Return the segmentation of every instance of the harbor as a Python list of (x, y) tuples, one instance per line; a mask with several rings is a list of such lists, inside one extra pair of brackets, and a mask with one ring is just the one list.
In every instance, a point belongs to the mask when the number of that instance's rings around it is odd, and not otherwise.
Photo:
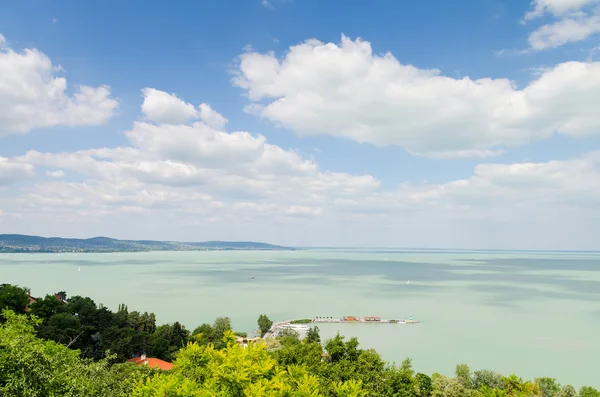
[(402, 319), (384, 319), (378, 316), (366, 316), (361, 318), (360, 316), (345, 316), (340, 318), (326, 317), (317, 317), (311, 320), (314, 323), (358, 323), (381, 324), (415, 324), (420, 322), (414, 319), (411, 314), (408, 320)]
[(365, 316), (361, 318), (360, 316), (344, 316), (339, 318), (329, 317), (317, 317), (310, 319), (288, 320), (281, 321), (274, 323), (264, 337), (276, 337), (289, 330), (302, 334), (308, 331), (310, 324), (328, 323), (341, 324), (416, 324), (420, 321), (414, 320), (411, 314), (408, 319), (384, 319), (379, 316)]

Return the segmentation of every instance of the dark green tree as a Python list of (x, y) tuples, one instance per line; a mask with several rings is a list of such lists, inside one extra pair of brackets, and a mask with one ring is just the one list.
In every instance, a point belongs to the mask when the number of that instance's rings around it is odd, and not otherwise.
[(417, 373), (415, 376), (415, 381), (417, 386), (418, 396), (423, 397), (427, 397), (431, 396), (432, 390), (433, 390), (431, 377), (425, 374), (421, 373)]
[(62, 302), (53, 295), (48, 294), (44, 298), (36, 299), (38, 300), (30, 305), (30, 313), (34, 315), (43, 321), (49, 320), (51, 316), (55, 315), (55, 314), (68, 312), (68, 306)]
[(327, 353), (328, 361), (334, 363), (341, 361), (346, 355), (346, 346), (344, 342), (344, 337), (339, 334), (339, 331), (335, 337), (330, 339), (326, 341), (324, 347)]
[(320, 343), (321, 341), (319, 330), (318, 326), (315, 325), (314, 327), (310, 327), (307, 332), (305, 340), (308, 343)]
[(28, 289), (13, 285), (7, 284), (0, 284), (0, 311), (5, 309), (10, 310), (18, 314), (24, 314), (29, 302), (29, 298)]
[(189, 337), (189, 332), (179, 322), (175, 322), (172, 326), (167, 324), (159, 326), (152, 335), (151, 339), (150, 356), (158, 358), (163, 360), (170, 361), (174, 360), (178, 350), (182, 348), (187, 344)]
[(263, 337), (270, 329), (273, 324), (273, 323), (266, 314), (261, 314), (257, 320), (258, 328), (260, 332), (260, 336)]

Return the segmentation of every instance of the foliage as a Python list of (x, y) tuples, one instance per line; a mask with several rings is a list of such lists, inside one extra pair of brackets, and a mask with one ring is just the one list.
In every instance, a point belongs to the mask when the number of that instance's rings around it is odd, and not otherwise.
[(91, 362), (80, 358), (79, 353), (55, 342), (42, 340), (35, 336), (35, 327), (40, 321), (35, 318), (5, 310), (2, 314), (6, 321), (0, 327), (0, 396), (23, 397), (52, 396), (102, 396), (106, 395), (117, 396), (127, 396), (132, 385), (111, 373), (108, 361)]
[(313, 322), (313, 320), (311, 319), (297, 319), (295, 320), (291, 320), (290, 323), (293, 324), (309, 324)]
[(28, 293), (28, 289), (8, 284), (0, 284), (0, 310), (10, 310), (16, 313), (20, 314), (24, 314), (26, 310), (29, 300)]
[[(579, 394), (571, 385), (560, 385), (554, 378), (539, 378), (529, 382), (515, 375), (504, 376), (489, 370), (471, 371), (466, 364), (457, 365), (454, 378), (438, 374), (415, 373), (410, 359), (406, 359), (398, 366), (385, 363), (376, 351), (361, 349), (357, 338), (346, 339), (339, 334), (321, 343), (318, 326), (311, 327), (303, 340), (293, 329), (282, 332), (279, 337), (250, 342), (247, 347), (239, 346), (229, 318), (220, 316), (212, 324), (202, 324), (191, 333), (179, 322), (157, 326), (154, 314), (130, 311), (123, 304), (115, 313), (85, 297), (75, 296), (63, 301), (51, 294), (28, 306), (28, 289), (0, 284), (0, 305), (5, 309), (0, 324), (0, 396), (30, 397), (121, 396), (155, 397), (178, 396), (233, 396), (396, 397), (458, 397), (600, 397), (600, 392), (590, 387), (581, 388)], [(174, 361), (173, 370), (165, 371), (122, 362), (145, 351), (149, 356)], [(270, 321), (266, 315), (260, 315), (258, 323), (265, 328)]]
[(263, 337), (270, 329), (273, 324), (273, 320), (272, 322), (267, 315), (263, 314), (261, 314), (257, 320), (258, 328), (260, 332), (260, 336)]
[(218, 350), (227, 346), (222, 342), (226, 332), (232, 330), (230, 317), (218, 317), (214, 322), (212, 326), (208, 324), (202, 324), (193, 330), (191, 340), (201, 345), (213, 344)]
[(579, 393), (579, 397), (600, 397), (600, 391), (588, 386), (585, 386), (581, 388)]
[[(204, 345), (191, 343), (179, 352), (172, 371), (156, 375), (138, 383), (133, 392), (133, 397), (186, 396), (296, 396), (322, 396), (318, 377), (309, 373), (306, 367), (299, 365), (291, 365), (284, 369), (279, 366), (277, 362), (268, 352), (264, 343), (251, 343), (246, 349), (234, 343), (235, 335), (232, 331), (226, 331), (223, 338), (225, 349), (217, 349), (212, 344)], [(361, 383), (355, 380), (348, 382), (338, 382), (334, 387), (337, 396), (358, 397), (364, 396)]]
[(310, 327), (308, 331), (307, 330), (306, 338), (305, 338), (307, 343), (320, 343), (321, 341), (318, 325), (313, 327)]

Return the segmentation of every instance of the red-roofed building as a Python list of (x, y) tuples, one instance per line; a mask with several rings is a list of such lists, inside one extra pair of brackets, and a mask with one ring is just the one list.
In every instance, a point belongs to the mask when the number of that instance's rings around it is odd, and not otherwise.
[(37, 299), (31, 296), (30, 291), (28, 291), (28, 304), (30, 305), (38, 301), (37, 300)]
[(152, 368), (158, 368), (162, 370), (169, 370), (173, 368), (173, 364), (156, 358), (148, 358), (144, 355), (133, 358), (127, 361), (139, 365), (146, 365)]

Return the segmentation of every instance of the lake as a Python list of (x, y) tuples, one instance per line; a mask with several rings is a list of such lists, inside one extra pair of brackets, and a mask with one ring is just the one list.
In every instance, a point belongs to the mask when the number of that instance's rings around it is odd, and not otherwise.
[(82, 254), (0, 254), (0, 282), (30, 287), (34, 297), (64, 290), (70, 295), (88, 296), (114, 310), (123, 302), (132, 310), (155, 312), (159, 323), (180, 321), (189, 329), (220, 316), (230, 316), (237, 331), (255, 330), (257, 317), (263, 313), (276, 320), (322, 316), (370, 315), (396, 319), (411, 314), (422, 323), (413, 325), (387, 324), (319, 324), (322, 337), (333, 336), (338, 330), (344, 335), (358, 337), (362, 347), (376, 349), (386, 360), (399, 362), (411, 356), (415, 370), (427, 373), (439, 372), (451, 375), (457, 363), (466, 363), (473, 369), (489, 368), (507, 374), (513, 372), (525, 378), (554, 376), (562, 383), (600, 387), (600, 253), (578, 252), (514, 252), (369, 249), (312, 249), (295, 251), (231, 251)]

